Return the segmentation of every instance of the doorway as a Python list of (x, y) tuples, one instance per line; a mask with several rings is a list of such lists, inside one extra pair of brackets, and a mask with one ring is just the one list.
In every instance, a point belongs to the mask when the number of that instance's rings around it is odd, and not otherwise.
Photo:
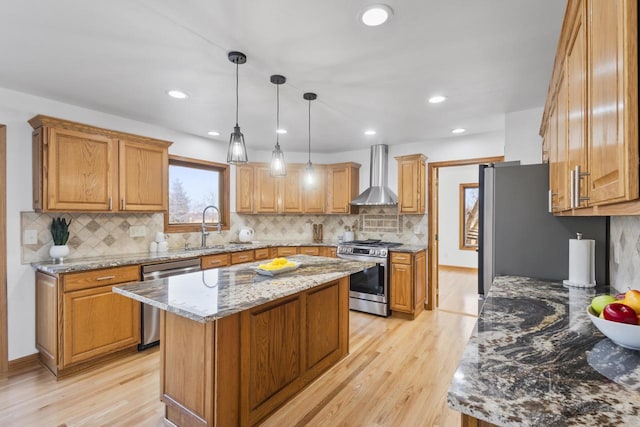
[[(429, 217), (428, 236), (429, 247), (428, 254), (428, 275), (429, 291), (427, 309), (434, 309), (440, 307), (440, 279), (462, 286), (473, 288), (473, 294), (477, 300), (477, 288), (472, 284), (477, 282), (477, 274), (472, 271), (449, 269), (454, 271), (440, 271), (439, 242), (438, 238), (439, 222), (439, 199), (438, 194), (440, 169), (442, 168), (500, 162), (504, 160), (504, 156), (489, 157), (428, 163), (428, 213)], [(449, 295), (460, 292), (454, 288), (449, 288)], [(450, 215), (459, 218), (459, 212), (451, 212)], [(477, 308), (475, 313), (467, 313), (473, 315), (477, 315)], [(451, 308), (447, 304), (447, 310)]]
[(6, 251), (6, 126), (0, 123), (0, 237), (0, 333), (0, 372), (6, 372), (8, 368), (8, 333), (7, 304), (7, 274)]

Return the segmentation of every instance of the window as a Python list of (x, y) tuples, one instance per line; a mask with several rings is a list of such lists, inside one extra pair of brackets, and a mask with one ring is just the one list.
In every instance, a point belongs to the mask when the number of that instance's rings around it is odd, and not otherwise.
[(165, 232), (193, 232), (201, 230), (202, 217), (205, 207), (212, 205), (219, 209), (219, 213), (214, 209), (208, 209), (205, 218), (206, 223), (210, 226), (216, 226), (220, 221), (223, 229), (229, 229), (229, 165), (176, 156), (169, 156), (169, 210), (165, 214)]

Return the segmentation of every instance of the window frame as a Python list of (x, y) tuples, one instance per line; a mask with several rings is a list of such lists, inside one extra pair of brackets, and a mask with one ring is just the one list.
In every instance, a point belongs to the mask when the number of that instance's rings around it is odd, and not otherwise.
[[(230, 168), (228, 164), (220, 163), (174, 155), (169, 155), (168, 160), (168, 168), (167, 173), (169, 176), (169, 169), (171, 165), (211, 171), (216, 171), (220, 173), (219, 187), (220, 201), (222, 206), (218, 206), (220, 213), (221, 230), (230, 230)], [(201, 232), (201, 223), (183, 223), (169, 224), (169, 208), (164, 213), (164, 229), (165, 233), (195, 232)], [(217, 223), (206, 222), (210, 226), (217, 226)], [(170, 191), (170, 182), (169, 184), (168, 192)], [(170, 197), (168, 193), (169, 202), (170, 204)]]

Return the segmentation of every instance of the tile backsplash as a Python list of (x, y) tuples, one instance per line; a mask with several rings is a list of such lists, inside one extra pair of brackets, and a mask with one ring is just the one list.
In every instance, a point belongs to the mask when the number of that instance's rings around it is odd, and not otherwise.
[[(312, 241), (312, 224), (323, 224), (323, 236), (325, 242), (336, 242), (339, 234), (349, 230), (355, 231), (355, 239), (379, 239), (410, 244), (426, 244), (427, 235), (427, 215), (397, 215), (397, 207), (360, 207), (360, 213), (356, 215), (251, 215), (231, 213), (231, 229), (218, 234), (214, 229), (210, 230), (207, 242), (208, 245), (237, 241), (240, 228), (244, 226), (254, 228), (256, 241), (283, 242), (291, 241), (298, 242)], [(163, 231), (164, 222), (163, 213), (147, 214), (104, 214), (76, 213), (72, 214), (21, 212), (21, 236), (27, 230), (35, 230), (37, 234), (37, 244), (22, 244), (22, 263), (28, 263), (49, 260), (49, 249), (53, 243), (49, 229), (53, 217), (61, 216), (72, 220), (68, 245), (70, 249), (69, 259), (108, 255), (146, 252), (157, 231)], [(201, 244), (201, 233), (172, 233), (168, 235), (169, 249), (182, 249), (187, 244), (194, 248)], [(130, 227), (138, 227), (144, 231), (144, 237), (130, 237)]]
[(611, 217), (610, 226), (610, 281), (613, 286), (622, 291), (631, 288), (640, 289), (638, 278), (640, 275), (640, 216), (621, 216), (619, 217)]

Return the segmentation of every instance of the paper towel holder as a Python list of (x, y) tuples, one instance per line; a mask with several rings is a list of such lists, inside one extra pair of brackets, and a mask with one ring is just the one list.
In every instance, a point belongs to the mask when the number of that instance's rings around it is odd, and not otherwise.
[[(595, 240), (582, 240), (583, 233), (577, 232), (576, 235), (576, 239), (569, 239), (569, 280), (563, 280), (563, 285), (566, 287), (591, 288), (596, 286), (595, 273)], [(579, 241), (581, 245), (585, 244), (587, 244), (589, 248), (587, 256), (587, 264), (586, 268), (591, 271), (584, 271), (588, 277), (586, 278), (582, 277), (577, 281), (575, 275), (578, 275), (572, 267), (572, 263), (576, 262), (572, 256), (572, 241), (576, 242)]]

